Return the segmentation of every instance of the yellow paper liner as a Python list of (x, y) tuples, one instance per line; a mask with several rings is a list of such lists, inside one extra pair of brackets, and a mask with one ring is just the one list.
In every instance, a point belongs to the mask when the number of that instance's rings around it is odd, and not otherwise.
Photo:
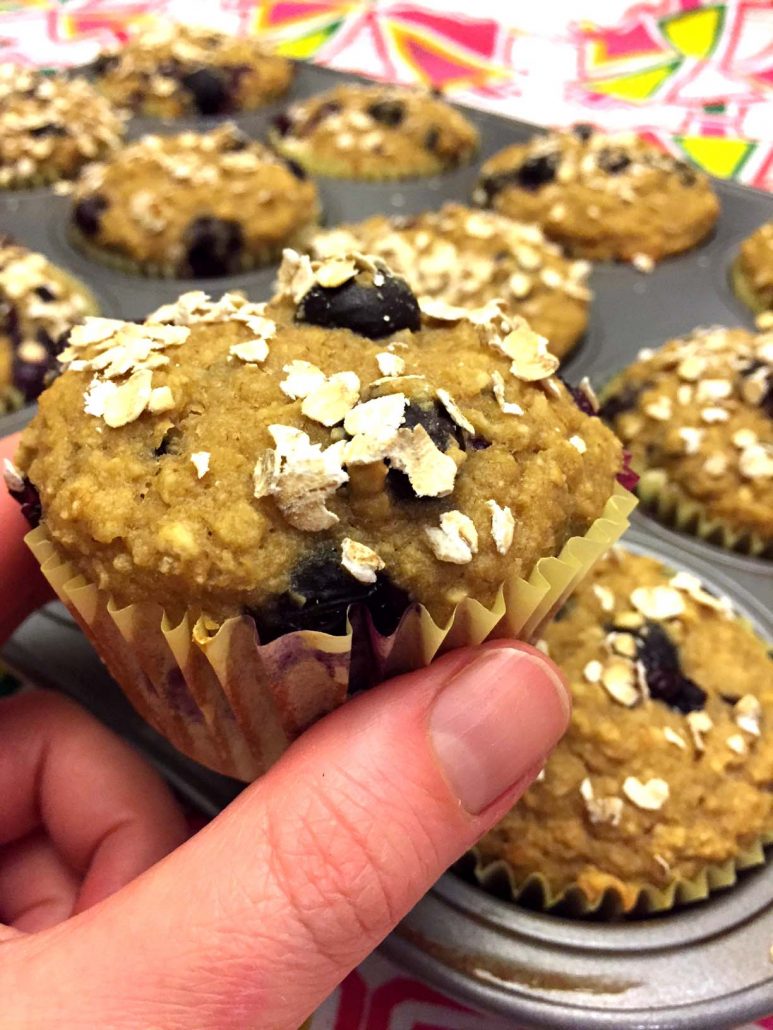
[[(338, 636), (312, 631), (293, 631), (261, 646), (253, 620), (246, 616), (230, 618), (211, 636), (204, 625), (186, 616), (174, 626), (157, 603), (144, 602), (118, 608), (104, 591), (89, 583), (64, 559), (42, 525), (25, 537), (58, 597), (74, 615), (111, 673), (142, 716), (180, 750), (218, 772), (249, 781), (263, 773), (302, 731), (347, 699), (353, 630)], [(544, 623), (560, 607), (579, 581), (628, 527), (628, 518), (636, 503), (634, 496), (617, 485), (602, 514), (582, 537), (569, 538), (559, 556), (539, 559), (527, 581), (514, 576), (503, 584), (490, 608), (468, 597), (459, 604), (445, 626), (437, 626), (424, 606), (411, 606), (392, 635), (384, 638), (370, 628), (370, 661), (376, 681), (425, 666), (438, 654), (456, 647), (478, 644), (489, 637), (537, 638)]]
[(711, 515), (703, 504), (687, 496), (679, 486), (669, 480), (665, 471), (661, 469), (647, 469), (641, 474), (637, 488), (637, 493), (644, 507), (652, 511), (662, 522), (724, 548), (753, 556), (770, 557), (773, 542), (749, 530), (733, 528), (717, 517)]
[[(102, 247), (87, 238), (71, 221), (67, 227), (67, 234), (72, 244), (89, 258), (103, 265), (131, 275), (146, 278), (195, 278), (188, 273), (183, 272), (173, 263), (140, 262), (121, 252)], [(253, 247), (251, 251), (242, 253), (238, 271), (226, 275), (240, 274), (268, 266), (279, 261), (284, 249), (288, 247), (302, 251), (307, 249), (310, 236), (318, 228), (321, 211), (317, 203), (309, 221), (300, 226), (283, 241), (258, 247)]]
[(610, 885), (596, 897), (590, 898), (578, 883), (574, 883), (556, 891), (542, 874), (534, 872), (520, 878), (504, 859), (486, 862), (476, 847), (470, 850), (475, 861), (474, 876), (481, 887), (494, 896), (546, 911), (558, 909), (561, 915), (580, 918), (590, 916), (611, 919), (622, 916), (642, 917), (665, 912), (677, 907), (705, 900), (712, 892), (731, 887), (736, 883), (739, 872), (764, 864), (766, 860), (765, 848), (773, 844), (773, 830), (768, 830), (748, 847), (740, 850), (736, 856), (721, 863), (709, 864), (692, 879), (675, 878), (667, 886), (626, 884), (621, 880), (617, 886), (610, 875)]

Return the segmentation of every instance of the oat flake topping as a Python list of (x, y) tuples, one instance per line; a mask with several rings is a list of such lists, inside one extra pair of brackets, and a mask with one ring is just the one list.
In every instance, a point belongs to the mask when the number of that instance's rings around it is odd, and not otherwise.
[(350, 538), (345, 538), (342, 542), (342, 565), (354, 578), (363, 583), (371, 584), (376, 582), (377, 573), (385, 567), (385, 563), (374, 550)]
[(424, 527), (433, 553), (439, 560), (455, 564), (468, 564), (478, 549), (478, 534), (472, 520), (462, 512), (453, 510), (442, 514), (440, 518), (440, 527)]
[(667, 801), (670, 795), (670, 789), (668, 783), (663, 779), (655, 777), (644, 782), (633, 776), (628, 776), (623, 783), (623, 791), (630, 801), (640, 809), (651, 811), (659, 811)]

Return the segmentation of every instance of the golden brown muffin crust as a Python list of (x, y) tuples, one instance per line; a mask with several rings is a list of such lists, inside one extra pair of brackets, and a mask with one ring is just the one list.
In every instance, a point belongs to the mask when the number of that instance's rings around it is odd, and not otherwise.
[(478, 132), (463, 114), (429, 92), (384, 85), (342, 85), (292, 105), (275, 123), (269, 139), (279, 151), (317, 174), (339, 178), (385, 180), (432, 175), (468, 162), (479, 146)]
[[(496, 307), (477, 314), (478, 325), (463, 315), (423, 316), (418, 332), (405, 329), (374, 340), (345, 329), (295, 321), (296, 312), (341, 266), (336, 262), (311, 265), (294, 256), (281, 273), (285, 295), (266, 309), (232, 294), (213, 305), (201, 294), (189, 294), (154, 314), (167, 324), (132, 327), (91, 319), (64, 356), (70, 367), (42, 397), (39, 411), (24, 436), (19, 462), (41, 494), (47, 529), (68, 559), (121, 603), (154, 597), (171, 610), (199, 607), (217, 620), (260, 605), (287, 588), (295, 565), (326, 548), (340, 552), (347, 538), (375, 553), (391, 580), (443, 620), (465, 595), (490, 604), (507, 573), (528, 574), (539, 557), (559, 552), (568, 537), (583, 533), (605, 508), (621, 463), (621, 445), (599, 419), (582, 414), (564, 387), (548, 375), (556, 364), (526, 325), (516, 324), (511, 334)], [(377, 292), (401, 282), (358, 258), (348, 284)], [(361, 407), (374, 399), (399, 408), (394, 432), (387, 431), (388, 414)], [(410, 478), (387, 480), (386, 456)], [(366, 430), (349, 421), (352, 412), (371, 427)], [(500, 348), (517, 349), (518, 363)]]
[(546, 235), (561, 244), (570, 254), (595, 260), (621, 259), (631, 261), (646, 272), (660, 258), (687, 250), (702, 240), (715, 224), (720, 207), (706, 175), (629, 134), (613, 136), (582, 131), (589, 127), (577, 126), (577, 131), (553, 133), (505, 148), (484, 163), (473, 200), (518, 220), (539, 223)]
[(591, 293), (587, 285), (588, 263), (566, 260), (557, 246), (548, 241), (537, 226), (518, 223), (494, 212), (477, 210), (450, 202), (438, 210), (415, 216), (392, 217), (376, 215), (362, 222), (315, 233), (309, 251), (316, 257), (327, 257), (341, 250), (358, 250), (379, 255), (412, 286), (417, 295), (436, 298), (452, 305), (477, 307), (494, 298), (503, 298), (507, 314), (524, 316), (534, 330), (547, 338), (552, 352), (563, 358), (573, 347), (587, 326), (587, 311)]
[[(773, 800), (769, 789), (773, 778), (773, 666), (766, 645), (715, 596), (706, 594), (694, 576), (676, 575), (656, 559), (614, 550), (585, 581), (544, 636), (548, 652), (564, 671), (572, 687), (574, 710), (570, 729), (548, 761), (544, 779), (531, 787), (522, 800), (478, 845), (485, 862), (505, 858), (521, 883), (532, 873), (541, 873), (556, 895), (577, 883), (592, 904), (599, 902), (607, 886), (614, 888), (631, 908), (643, 886), (665, 887), (675, 879), (693, 879), (708, 865), (736, 858), (773, 828)], [(657, 684), (650, 672), (641, 677), (632, 659), (620, 654), (634, 638), (629, 633), (615, 634), (609, 628), (645, 622), (642, 608), (675, 646), (682, 673), (706, 693), (705, 705), (688, 714), (644, 693), (642, 683)], [(614, 699), (605, 681), (622, 697), (621, 682), (631, 683), (631, 705)], [(651, 647), (656, 668), (664, 669), (667, 658)]]

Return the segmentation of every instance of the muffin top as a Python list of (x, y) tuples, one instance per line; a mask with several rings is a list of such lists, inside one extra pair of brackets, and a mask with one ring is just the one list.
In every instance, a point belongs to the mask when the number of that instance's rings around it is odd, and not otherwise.
[(711, 518), (717, 518), (738, 532), (752, 533), (770, 542), (773, 536), (773, 334), (755, 334), (743, 329), (699, 329), (654, 351), (642, 351), (638, 360), (615, 379), (605, 393), (602, 413), (631, 452), (636, 471), (661, 470), (684, 497), (699, 503)]
[(308, 246), (314, 257), (324, 258), (342, 250), (361, 251), (380, 256), (407, 281), (418, 296), (436, 299), (455, 306), (477, 307), (494, 298), (502, 298), (506, 315), (523, 315), (534, 330), (548, 339), (550, 351), (561, 358), (571, 349), (587, 324), (587, 308), (591, 295), (587, 285), (588, 263), (566, 260), (557, 246), (546, 239), (537, 226), (515, 222), (493, 211), (481, 211), (450, 202), (440, 209), (413, 216), (374, 216), (362, 222), (316, 233)]
[(342, 85), (294, 104), (275, 119), (270, 139), (281, 152), (313, 171), (326, 176), (357, 179), (389, 179), (431, 175), (467, 162), (478, 148), (478, 131), (461, 113), (430, 92), (385, 85)]
[(773, 221), (762, 225), (743, 242), (740, 248), (735, 273), (743, 278), (740, 290), (743, 300), (756, 311), (764, 312), (758, 325), (762, 328), (772, 328), (769, 311), (773, 308)]
[(83, 78), (44, 74), (40, 71), (5, 63), (0, 65), (0, 187), (10, 188), (73, 177), (85, 163), (103, 157), (119, 146), (124, 132), (124, 117)]
[(170, 136), (148, 135), (126, 147), (107, 162), (90, 166), (74, 186), (72, 218), (80, 236), (102, 251), (122, 255), (143, 267), (149, 264), (167, 274), (201, 277), (232, 273), (270, 259), (304, 227), (317, 219), (318, 203), (316, 187), (300, 172), (260, 143), (251, 140), (232, 124), (224, 124), (207, 133), (185, 132)]
[(138, 112), (157, 117), (176, 117), (188, 114), (215, 115), (253, 109), (286, 92), (292, 80), (293, 67), (290, 61), (273, 53), (254, 38), (233, 37), (214, 29), (162, 22), (131, 37), (125, 45), (104, 51), (94, 62), (96, 82), (101, 91), (113, 100)]
[(543, 875), (554, 897), (576, 884), (595, 908), (608, 887), (618, 893), (629, 911), (644, 886), (666, 887), (675, 880), (693, 880), (706, 866), (737, 858), (773, 828), (773, 801), (769, 788), (773, 772), (773, 664), (766, 644), (735, 616), (728, 601), (708, 591), (692, 573), (674, 571), (650, 557), (615, 550), (602, 560), (546, 631), (543, 647), (564, 671), (572, 687), (574, 708), (570, 729), (548, 760), (544, 775), (478, 847), (484, 864), (503, 857), (520, 884), (534, 872)]
[(218, 621), (246, 611), (255, 618), (263, 640), (300, 626), (341, 632), (348, 603), (366, 601), (378, 627), (391, 627), (412, 600), (425, 604), (436, 621), (443, 620), (466, 595), (490, 605), (506, 576), (529, 574), (540, 556), (557, 554), (569, 537), (583, 533), (605, 508), (621, 465), (621, 444), (600, 420), (583, 413), (564, 386), (551, 375), (558, 362), (523, 321), (506, 320), (496, 302), (476, 311), (422, 312), (408, 286), (381, 263), (359, 255), (317, 263), (288, 251), (280, 273), (280, 294), (266, 307), (229, 293), (215, 303), (197, 291), (153, 313), (143, 325), (93, 318), (71, 333), (64, 374), (42, 396), (38, 413), (25, 432), (17, 463), (40, 494), (46, 529), (69, 560), (120, 603), (155, 597), (173, 616), (189, 608)]
[(0, 238), (0, 410), (34, 399), (42, 390), (46, 380), (57, 368), (56, 358), (60, 337), (87, 314), (96, 312), (96, 303), (86, 287), (52, 264), (43, 256), (9, 240)]
[(577, 256), (603, 260), (614, 258), (629, 260), (647, 272), (660, 257), (687, 249), (701, 240), (715, 223), (720, 208), (706, 176), (689, 165), (662, 152), (632, 134), (606, 135), (594, 131), (589, 125), (578, 125), (571, 131), (536, 136), (528, 142), (507, 147), (485, 162), (473, 196), (475, 202), (520, 220), (539, 223), (546, 234)]

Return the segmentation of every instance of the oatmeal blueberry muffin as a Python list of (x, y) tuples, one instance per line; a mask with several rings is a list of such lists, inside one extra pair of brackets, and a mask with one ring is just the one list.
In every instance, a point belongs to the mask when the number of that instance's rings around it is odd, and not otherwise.
[(733, 882), (736, 869), (762, 860), (761, 844), (773, 838), (773, 801), (769, 788), (773, 772), (773, 665), (767, 644), (734, 614), (729, 603), (708, 591), (692, 573), (672, 571), (655, 559), (616, 550), (592, 572), (545, 634), (543, 647), (564, 671), (572, 687), (574, 709), (569, 731), (548, 760), (544, 773), (509, 814), (477, 845), (478, 872), (486, 883), (496, 863), (503, 864), (516, 895), (538, 884), (548, 905), (571, 897), (576, 909), (645, 912), (704, 897), (710, 888)]
[(551, 352), (563, 359), (586, 329), (588, 304), (592, 295), (587, 285), (588, 264), (584, 262), (567, 260), (536, 226), (516, 222), (494, 212), (473, 209), (449, 202), (442, 209), (415, 216), (374, 216), (364, 221), (318, 232), (311, 240), (309, 251), (317, 258), (329, 257), (342, 250), (359, 251), (378, 255), (409, 282), (418, 297), (439, 300), (452, 306), (477, 307), (494, 298), (502, 298), (506, 314), (524, 316), (535, 331), (547, 338)]
[(478, 131), (461, 113), (430, 92), (383, 85), (342, 85), (292, 105), (284, 114), (276, 117), (268, 139), (278, 150), (312, 172), (333, 178), (383, 180), (430, 176), (468, 162), (478, 148)]
[(43, 256), (9, 240), (0, 238), (0, 412), (6, 412), (35, 399), (59, 368), (56, 358), (61, 337), (87, 314), (96, 314), (97, 304), (85, 286), (51, 263)]
[(641, 352), (639, 359), (616, 378), (605, 391), (602, 413), (632, 453), (633, 465), (640, 474), (639, 491), (641, 498), (669, 521), (728, 546), (756, 553), (769, 553), (773, 539), (773, 334), (755, 334), (742, 329), (699, 329), (656, 350)]
[(250, 140), (233, 125), (226, 124), (206, 133), (186, 132), (168, 136), (148, 135), (129, 145), (108, 161), (90, 166), (75, 184), (72, 201), (71, 228), (75, 242), (95, 258), (147, 275), (200, 278), (231, 274), (267, 263), (278, 257), (284, 244), (301, 242), (307, 229), (317, 220), (319, 208), (316, 188), (301, 171), (259, 143)]
[(571, 255), (596, 260), (620, 259), (633, 262), (640, 270), (649, 271), (660, 258), (687, 250), (701, 241), (713, 229), (720, 206), (705, 174), (629, 134), (610, 136), (595, 132), (589, 125), (576, 125), (572, 131), (554, 132), (504, 149), (484, 163), (474, 195), (475, 202), (519, 220), (538, 223), (548, 237), (561, 244)]
[[(17, 491), (39, 490), (44, 533), (59, 561), (114, 600), (123, 632), (139, 650), (146, 674), (139, 677), (102, 626), (95, 627), (93, 606), (84, 618), (118, 680), (157, 707), (154, 721), (172, 734), (165, 717), (183, 711), (179, 695), (187, 683), (200, 709), (217, 667), (236, 719), (249, 719), (251, 768), (264, 767), (303, 728), (363, 684), (354, 667), (364, 648), (376, 648), (366, 665), (384, 675), (431, 659), (458, 607), (465, 609), (452, 640), (482, 639), (498, 626), (527, 633), (545, 618), (582, 572), (623, 529), (630, 505), (615, 482), (622, 464), (620, 443), (599, 419), (586, 416), (553, 373), (558, 362), (522, 320), (507, 320), (496, 302), (476, 311), (424, 314), (409, 287), (380, 262), (358, 254), (316, 263), (288, 251), (280, 273), (280, 294), (266, 307), (230, 293), (213, 303), (201, 291), (186, 294), (139, 325), (94, 318), (72, 332), (62, 357), (67, 369), (41, 398), (39, 411), (24, 435), (13, 482)], [(167, 646), (159, 628), (162, 609), (174, 631), (174, 668), (158, 669), (158, 656)], [(63, 589), (64, 571), (52, 579), (71, 608), (83, 602)], [(209, 760), (221, 768), (237, 769), (232, 755)], [(149, 675), (163, 701), (147, 699)], [(194, 666), (191, 651), (207, 666), (209, 680)], [(537, 571), (537, 581), (516, 586)]]
[(88, 162), (104, 158), (119, 146), (125, 131), (123, 116), (83, 78), (46, 74), (40, 71), (5, 63), (0, 65), (0, 188), (24, 188), (72, 178)]
[(293, 66), (290, 61), (273, 53), (254, 38), (233, 37), (213, 29), (170, 23), (161, 23), (130, 38), (124, 46), (102, 52), (93, 64), (97, 87), (111, 100), (138, 113), (161, 118), (174, 118), (186, 115), (219, 115), (255, 109), (286, 92), (292, 82)]
[(733, 286), (738, 297), (758, 315), (758, 324), (760, 328), (773, 328), (773, 221), (762, 225), (742, 243), (732, 271)]

